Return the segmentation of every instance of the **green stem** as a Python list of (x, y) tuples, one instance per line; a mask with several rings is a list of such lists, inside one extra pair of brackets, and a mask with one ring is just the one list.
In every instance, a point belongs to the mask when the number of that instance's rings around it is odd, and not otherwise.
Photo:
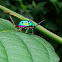
[[(61, 44), (62, 44), (62, 38), (55, 34), (51, 32), (45, 28), (39, 25), (35, 28), (38, 30), (42, 33), (46, 35), (54, 40), (55, 40)], [(0, 5), (0, 9), (7, 13), (9, 13), (9, 14), (14, 16), (22, 20), (29, 20), (33, 22), (36, 27), (37, 23), (32, 20), (28, 19), (29, 18), (24, 17), (21, 15), (11, 10), (10, 10), (7, 8)]]

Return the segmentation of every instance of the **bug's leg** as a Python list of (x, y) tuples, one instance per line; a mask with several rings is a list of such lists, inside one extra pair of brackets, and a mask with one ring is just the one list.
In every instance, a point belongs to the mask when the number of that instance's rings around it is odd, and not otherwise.
[(20, 26), (18, 30), (19, 32), (23, 30), (22, 29)]
[(21, 32), (22, 30), (22, 26), (20, 30)]
[(27, 28), (25, 33), (27, 33), (29, 29), (29, 27)]
[(34, 30), (32, 26), (32, 35), (34, 35)]

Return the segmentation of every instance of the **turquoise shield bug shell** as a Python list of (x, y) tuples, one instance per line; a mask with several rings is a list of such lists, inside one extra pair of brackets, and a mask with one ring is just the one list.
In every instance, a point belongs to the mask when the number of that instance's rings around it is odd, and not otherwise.
[(34, 25), (31, 21), (23, 20), (22, 22), (21, 20), (17, 27), (28, 27), (26, 26), (30, 27), (33, 27)]

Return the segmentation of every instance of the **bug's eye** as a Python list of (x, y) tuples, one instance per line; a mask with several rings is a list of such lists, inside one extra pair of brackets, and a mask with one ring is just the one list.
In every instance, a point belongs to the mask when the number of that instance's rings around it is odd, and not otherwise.
[(22, 23), (23, 23), (23, 22), (22, 21)]
[(27, 23), (26, 21), (25, 23)]

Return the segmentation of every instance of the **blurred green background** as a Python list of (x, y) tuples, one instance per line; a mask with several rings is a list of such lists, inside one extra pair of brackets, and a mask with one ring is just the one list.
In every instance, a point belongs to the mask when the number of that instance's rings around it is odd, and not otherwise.
[[(62, 0), (0, 0), (0, 5), (2, 5), (20, 14), (28, 18), (33, 20), (38, 23), (39, 22), (42, 20), (45, 20), (41, 25), (49, 30), (62, 37)], [(61, 61), (59, 62), (62, 62), (62, 45), (61, 45), (56, 42), (52, 40), (46, 36), (42, 34), (39, 33), (41, 32), (38, 32), (35, 28), (35, 32), (34, 30), (35, 34), (36, 34), (44, 38), (49, 42), (50, 42), (55, 49), (56, 52), (61, 59)], [(4, 13), (4, 12), (0, 10), (0, 18), (2, 18), (10, 20), (9, 15)], [(12, 17), (16, 25), (18, 24), (20, 20), (16, 18), (13, 16)]]

